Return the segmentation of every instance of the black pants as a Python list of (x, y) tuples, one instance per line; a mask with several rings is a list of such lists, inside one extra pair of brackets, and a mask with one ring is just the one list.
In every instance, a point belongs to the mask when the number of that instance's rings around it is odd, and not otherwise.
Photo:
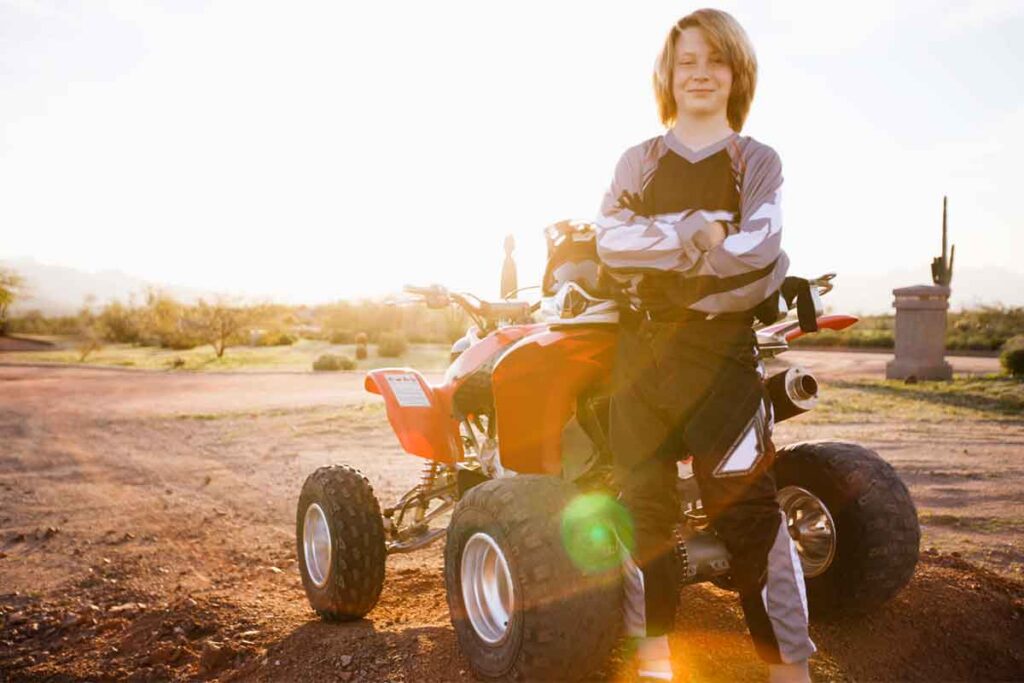
[[(610, 414), (610, 442), (621, 499), (633, 517), (635, 540), (633, 557), (643, 576), (645, 634), (655, 637), (671, 630), (679, 597), (673, 530), (681, 515), (676, 488), (676, 461), (691, 454), (704, 509), (731, 554), (732, 579), (740, 593), (742, 606), (758, 653), (768, 662), (799, 661), (815, 651), (806, 633), (806, 609), (802, 579), (775, 496), (777, 490), (769, 469), (773, 454), (768, 407), (755, 355), (756, 338), (749, 323), (743, 321), (626, 322), (620, 330), (614, 370)], [(770, 563), (774, 572), (766, 592)]]

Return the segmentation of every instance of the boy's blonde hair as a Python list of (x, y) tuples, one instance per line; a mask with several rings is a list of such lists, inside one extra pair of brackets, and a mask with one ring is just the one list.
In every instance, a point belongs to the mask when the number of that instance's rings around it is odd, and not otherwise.
[(677, 107), (673, 91), (673, 75), (676, 45), (681, 31), (686, 28), (695, 27), (702, 30), (710, 46), (722, 54), (732, 71), (732, 85), (727, 106), (727, 116), (730, 127), (737, 132), (741, 130), (749, 111), (756, 87), (757, 73), (757, 61), (751, 42), (741, 25), (728, 13), (713, 9), (700, 9), (689, 14), (677, 21), (668, 34), (656, 62), (653, 77), (654, 90), (660, 119), (667, 128), (675, 124), (677, 113)]

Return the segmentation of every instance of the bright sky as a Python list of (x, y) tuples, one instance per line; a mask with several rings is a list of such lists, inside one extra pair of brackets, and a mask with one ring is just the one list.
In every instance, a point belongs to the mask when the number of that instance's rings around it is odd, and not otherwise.
[[(674, 2), (209, 2), (177, 0), (162, 2), (0, 0), (0, 259), (22, 257), (89, 270), (116, 269), (156, 281), (298, 302), (380, 294), (410, 283), (439, 282), (493, 296), (498, 288), (504, 234), (516, 235), (521, 285), (538, 282), (543, 264), (542, 227), (566, 217), (592, 218), (620, 152), (661, 131), (649, 85), (654, 57), (671, 22), (699, 5)], [(959, 268), (995, 266), (1022, 271), (1021, 162), (1024, 154), (1024, 4), (1019, 0), (911, 2), (756, 2), (719, 2), (745, 26), (758, 52), (761, 81), (744, 133), (776, 148), (784, 164), (784, 241), (796, 274), (882, 272), (928, 262), (938, 254), (942, 193), (950, 194), (950, 226)]]

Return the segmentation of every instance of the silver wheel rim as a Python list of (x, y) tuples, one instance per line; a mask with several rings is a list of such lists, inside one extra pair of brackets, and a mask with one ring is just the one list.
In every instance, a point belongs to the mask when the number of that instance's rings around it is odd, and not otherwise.
[(324, 511), (318, 503), (312, 503), (308, 507), (304, 517), (303, 530), (303, 542), (305, 563), (308, 576), (317, 587), (323, 587), (326, 583), (330, 568), (332, 549), (330, 531)]
[(788, 530), (800, 557), (805, 578), (813, 578), (822, 574), (830, 567), (835, 555), (837, 537), (835, 523), (828, 509), (820, 499), (808, 490), (795, 486), (787, 486), (778, 491), (778, 502), (786, 516)]
[(508, 563), (501, 549), (490, 536), (481, 531), (470, 537), (463, 549), (460, 570), (463, 600), (469, 621), (477, 635), (488, 644), (495, 644), (504, 639), (508, 632), (509, 623), (514, 607), (514, 590)]

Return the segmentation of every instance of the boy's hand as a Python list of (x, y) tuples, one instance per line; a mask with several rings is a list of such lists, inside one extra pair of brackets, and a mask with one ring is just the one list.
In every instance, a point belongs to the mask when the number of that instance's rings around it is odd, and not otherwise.
[(644, 205), (643, 199), (640, 193), (632, 193), (628, 191), (623, 191), (620, 195), (617, 202), (618, 207), (631, 211), (635, 214), (642, 216), (647, 215)]
[(721, 244), (725, 239), (727, 234), (725, 226), (721, 222), (715, 221), (707, 223), (699, 230), (694, 235), (692, 239), (694, 244), (700, 251), (704, 252), (708, 251)]

